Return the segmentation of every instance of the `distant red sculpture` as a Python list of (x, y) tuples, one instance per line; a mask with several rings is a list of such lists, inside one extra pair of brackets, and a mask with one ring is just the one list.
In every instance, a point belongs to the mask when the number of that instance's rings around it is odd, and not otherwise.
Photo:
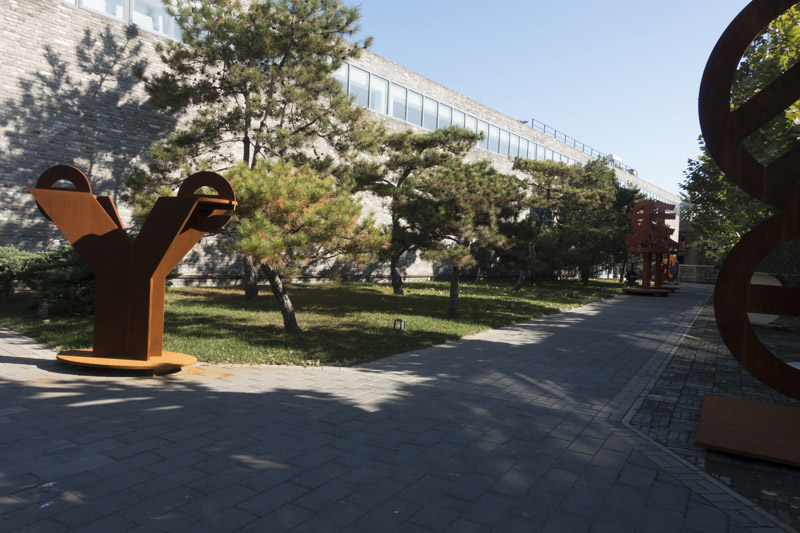
[[(35, 199), (39, 210), (54, 223), (95, 273), (94, 337), (92, 350), (75, 350), (58, 354), (58, 360), (77, 365), (164, 371), (196, 363), (196, 359), (189, 355), (162, 351), (166, 277), (206, 232), (221, 229), (231, 218), (229, 212), (236, 208), (235, 194), (229, 183), (219, 175), (211, 172), (200, 172), (192, 175), (183, 182), (176, 196), (158, 199), (135, 240), (131, 243), (111, 197), (93, 195), (89, 181), (81, 171), (74, 167), (59, 165), (46, 170), (40, 177), (35, 187), (28, 189)], [(203, 187), (215, 190), (217, 195), (194, 194)], [(54, 186), (61, 181), (71, 182), (72, 188)]]
[[(679, 244), (670, 238), (674, 230), (666, 225), (666, 221), (675, 219), (675, 205), (653, 200), (647, 200), (638, 203), (627, 217), (631, 220), (633, 234), (625, 235), (629, 253), (644, 253), (642, 280), (642, 288), (627, 287), (622, 290), (627, 293), (665, 295), (673, 291), (674, 287), (663, 286), (664, 270), (663, 263), (665, 255), (669, 257), (670, 251), (678, 249)], [(655, 256), (655, 271), (651, 270), (652, 266), (653, 256)], [(653, 284), (651, 287), (651, 272), (654, 272)]]
[[(732, 354), (746, 370), (770, 388), (800, 401), (800, 371), (772, 354), (760, 341), (749, 320), (748, 313), (800, 315), (800, 288), (753, 284), (751, 280), (761, 261), (772, 251), (800, 235), (800, 185), (797, 174), (800, 163), (800, 151), (796, 147), (767, 165), (763, 165), (750, 154), (741, 142), (796, 101), (800, 95), (800, 63), (794, 65), (736, 109), (731, 109), (731, 89), (738, 66), (749, 45), (768, 24), (794, 5), (797, 0), (754, 0), (736, 17), (719, 39), (707, 63), (700, 88), (699, 111), (702, 132), (709, 153), (728, 179), (753, 197), (782, 211), (747, 233), (728, 255), (717, 277), (714, 302), (717, 323), (721, 334)], [(800, 466), (800, 409), (783, 407), (716, 396), (706, 395), (695, 442), (709, 447), (788, 463)]]

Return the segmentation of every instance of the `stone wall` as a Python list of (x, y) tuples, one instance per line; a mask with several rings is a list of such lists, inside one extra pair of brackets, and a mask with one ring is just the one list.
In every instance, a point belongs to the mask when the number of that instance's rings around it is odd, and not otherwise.
[[(50, 249), (66, 242), (54, 225), (41, 216), (27, 190), (44, 170), (59, 163), (76, 166), (88, 175), (95, 194), (112, 196), (126, 226), (133, 226), (130, 208), (121, 201), (126, 174), (141, 158), (152, 142), (166, 135), (176, 124), (175, 118), (148, 105), (143, 84), (132, 75), (132, 65), (143, 62), (151, 73), (161, 65), (154, 46), (163, 38), (59, 0), (1, 0), (0, 7), (0, 62), (3, 66), (0, 89), (3, 100), (0, 115), (0, 244), (31, 250)], [(590, 160), (587, 154), (377, 55), (367, 52), (355, 63), (364, 68), (582, 162)], [(218, 236), (209, 236), (190, 252), (178, 268), (181, 274), (194, 277), (186, 282), (198, 283), (197, 277), (213, 275), (212, 282), (230, 282), (241, 272), (237, 257)], [(364, 274), (369, 280), (388, 276), (388, 265), (374, 265), (361, 272), (349, 265), (331, 264), (308, 273), (313, 277), (334, 269), (348, 275)], [(403, 261), (405, 274), (412, 277), (426, 277), (437, 274), (433, 267), (412, 253)], [(475, 146), (467, 160), (489, 159), (500, 172), (511, 172), (512, 160)], [(362, 195), (365, 211), (374, 211), (380, 222), (389, 222), (383, 199)], [(384, 121), (391, 132), (415, 127), (410, 124), (369, 111), (374, 117)], [(619, 176), (632, 182), (632, 177), (617, 168)]]

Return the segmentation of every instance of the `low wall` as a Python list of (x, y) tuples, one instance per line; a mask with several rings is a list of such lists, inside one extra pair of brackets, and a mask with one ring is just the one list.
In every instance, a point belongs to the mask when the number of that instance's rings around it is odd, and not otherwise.
[(712, 284), (716, 282), (718, 271), (717, 267), (705, 265), (685, 265), (683, 264), (679, 266), (678, 282), (697, 283), (703, 283)]

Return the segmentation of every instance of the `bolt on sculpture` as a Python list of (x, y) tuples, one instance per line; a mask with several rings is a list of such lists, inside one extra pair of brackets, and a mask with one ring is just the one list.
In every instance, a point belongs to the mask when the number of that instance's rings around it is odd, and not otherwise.
[[(229, 183), (217, 173), (201, 172), (192, 175), (183, 182), (176, 197), (163, 197), (158, 199), (135, 240), (131, 243), (111, 197), (92, 195), (89, 179), (79, 170), (71, 166), (59, 165), (48, 169), (39, 178), (35, 187), (29, 189), (43, 215), (53, 222), (95, 273), (95, 292), (93, 349), (68, 351), (58, 354), (58, 360), (74, 365), (164, 371), (196, 363), (194, 356), (162, 351), (166, 277), (206, 232), (221, 229), (231, 218), (229, 212), (236, 208), (235, 194)], [(195, 194), (204, 187), (215, 190), (218, 195)], [(60, 181), (71, 182), (74, 188), (54, 187)]]
[[(770, 313), (800, 316), (800, 289), (752, 283), (751, 279), (762, 260), (772, 251), (800, 235), (800, 185), (797, 172), (800, 167), (800, 148), (796, 147), (767, 165), (762, 165), (745, 148), (741, 142), (800, 98), (800, 63), (793, 66), (736, 109), (731, 110), (731, 90), (737, 68), (749, 45), (767, 25), (795, 4), (797, 0), (753, 0), (731, 23), (719, 39), (707, 63), (700, 86), (699, 111), (701, 127), (708, 151), (727, 178), (750, 195), (781, 210), (746, 234), (728, 255), (719, 273), (716, 285), (714, 303), (718, 328), (732, 354), (746, 370), (766, 385), (787, 396), (800, 400), (800, 371), (774, 355), (759, 341), (747, 313)], [(705, 395), (695, 442), (707, 447), (800, 466), (800, 409), (709, 395)]]

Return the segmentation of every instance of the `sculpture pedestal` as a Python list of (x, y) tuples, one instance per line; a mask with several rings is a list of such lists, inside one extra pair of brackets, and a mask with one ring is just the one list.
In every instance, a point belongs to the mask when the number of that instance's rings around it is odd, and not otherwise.
[(157, 373), (167, 373), (196, 363), (197, 359), (190, 355), (172, 352), (163, 351), (161, 356), (151, 357), (146, 360), (97, 356), (90, 349), (65, 351), (57, 354), (57, 359), (67, 364), (78, 366), (112, 369), (137, 370), (150, 371)]
[(717, 450), (800, 467), (800, 408), (769, 404), (709, 394), (704, 396), (702, 408), (695, 438), (695, 444)]

